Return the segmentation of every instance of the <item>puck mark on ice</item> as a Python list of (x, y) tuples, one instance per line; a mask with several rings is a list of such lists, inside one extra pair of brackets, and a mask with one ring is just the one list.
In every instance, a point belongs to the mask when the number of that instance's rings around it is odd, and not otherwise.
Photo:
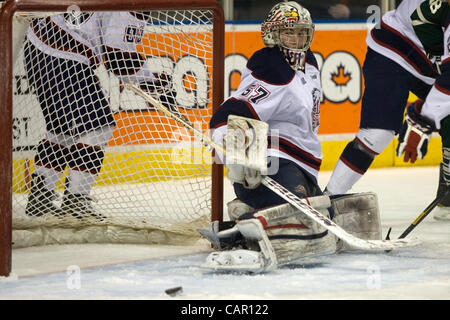
[(171, 296), (174, 296), (178, 294), (182, 293), (182, 287), (180, 286), (178, 287), (170, 288), (166, 290), (165, 289), (165, 293)]

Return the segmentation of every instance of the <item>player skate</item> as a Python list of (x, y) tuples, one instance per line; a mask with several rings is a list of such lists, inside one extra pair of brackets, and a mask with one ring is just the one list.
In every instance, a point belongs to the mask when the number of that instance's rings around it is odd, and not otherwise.
[[(450, 221), (450, 195), (447, 195), (437, 206), (433, 215), (434, 219), (441, 221)], [(444, 163), (441, 163), (439, 173), (439, 183), (437, 193), (437, 197), (441, 197), (448, 188), (448, 184), (446, 181), (445, 177), (449, 177), (448, 170), (448, 166), (445, 166)], [(446, 152), (444, 148), (444, 158), (446, 153)]]
[(48, 214), (59, 216), (61, 215), (61, 210), (53, 203), (57, 198), (57, 194), (53, 191), (45, 188), (44, 178), (40, 175), (36, 174), (32, 174), (31, 179), (31, 187), (26, 208), (25, 211), (26, 215), (36, 217), (42, 216)]
[(98, 221), (103, 221), (105, 218), (102, 214), (96, 213), (92, 205), (93, 200), (91, 196), (80, 194), (73, 194), (65, 190), (64, 195), (61, 207), (61, 211), (63, 214), (67, 214), (81, 220), (83, 219), (92, 218), (96, 219)]

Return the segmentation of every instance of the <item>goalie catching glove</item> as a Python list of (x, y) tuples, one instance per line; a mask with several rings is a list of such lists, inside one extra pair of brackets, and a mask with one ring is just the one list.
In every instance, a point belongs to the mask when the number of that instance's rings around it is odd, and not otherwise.
[(248, 189), (255, 189), (260, 185), (262, 178), (262, 174), (267, 170), (267, 142), (268, 124), (261, 121), (233, 115), (230, 115), (227, 123), (227, 132), (225, 139), (227, 177), (234, 183), (239, 183)]
[(404, 152), (404, 162), (409, 162), (413, 163), (418, 159), (423, 159), (427, 152), (428, 142), (432, 133), (435, 129), (433, 122), (420, 114), (424, 102), (423, 100), (419, 100), (407, 107), (405, 118), (402, 128), (399, 134), (399, 144), (397, 148), (397, 156), (401, 157)]

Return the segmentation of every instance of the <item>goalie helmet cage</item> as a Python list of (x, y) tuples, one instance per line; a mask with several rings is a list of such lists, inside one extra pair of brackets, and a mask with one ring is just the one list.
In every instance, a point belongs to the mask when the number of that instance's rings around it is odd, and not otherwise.
[[(0, 69), (4, 79), (0, 84), (0, 107), (3, 111), (0, 120), (0, 132), (3, 151), (0, 156), (0, 276), (8, 276), (11, 271), (13, 229), (33, 230), (42, 226), (59, 229), (71, 229), (94, 228), (98, 234), (109, 233), (103, 228), (123, 228), (127, 231), (113, 233), (112, 242), (117, 242), (117, 238), (124, 238), (124, 242), (145, 230), (145, 241), (158, 242), (147, 235), (156, 229), (156, 238), (168, 238), (159, 234), (167, 231), (178, 241), (183, 241), (183, 230), (187, 229), (192, 233), (198, 226), (212, 220), (221, 220), (223, 207), (223, 166), (214, 162), (212, 152), (171, 120), (149, 106), (142, 107), (143, 102), (128, 92), (121, 79), (106, 68), (98, 76), (113, 112), (115, 127), (104, 149), (104, 161), (90, 195), (98, 201), (92, 205), (98, 216), (78, 219), (73, 214), (58, 216), (50, 213), (32, 217), (25, 209), (33, 181), (34, 159), (39, 141), (46, 137), (45, 125), (35, 91), (29, 85), (24, 67), (24, 59), (13, 56), (13, 21), (18, 13), (22, 17), (41, 18), (67, 12), (70, 6), (84, 12), (109, 12), (146, 11), (151, 22), (145, 25), (142, 34), (132, 33), (132, 37), (142, 36), (135, 48), (158, 74), (174, 73), (168, 79), (173, 81), (173, 99), (168, 102), (170, 108), (202, 130), (206, 132), (212, 112), (223, 102), (224, 64), (224, 19), (222, 7), (216, 0), (111, 0), (107, 1), (93, 0), (14, 0), (2, 4), (0, 20)], [(55, 187), (55, 191), (63, 198), (68, 170), (66, 166)], [(90, 242), (85, 239), (75, 238), (75, 242)], [(21, 69), (22, 75), (16, 74), (17, 64)], [(173, 205), (168, 211), (164, 213), (164, 206)], [(92, 230), (88, 231), (86, 237), (92, 237)]]

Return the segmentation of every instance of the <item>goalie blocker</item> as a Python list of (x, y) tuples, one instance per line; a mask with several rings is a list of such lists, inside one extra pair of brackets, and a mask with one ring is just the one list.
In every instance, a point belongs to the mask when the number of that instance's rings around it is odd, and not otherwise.
[[(302, 258), (329, 254), (348, 249), (339, 239), (288, 203), (256, 211), (247, 205), (237, 200), (233, 200), (228, 205), (228, 211), (231, 221), (219, 223), (215, 220), (208, 229), (198, 229), (199, 233), (211, 242), (216, 251), (209, 254), (203, 267), (217, 271), (231, 271), (257, 273), (269, 272), (279, 267), (298, 263)], [(381, 226), (379, 216), (378, 201), (375, 193), (359, 193), (333, 196), (330, 200), (327, 195), (304, 199), (317, 210), (329, 217), (346, 231), (362, 239), (381, 240)]]

